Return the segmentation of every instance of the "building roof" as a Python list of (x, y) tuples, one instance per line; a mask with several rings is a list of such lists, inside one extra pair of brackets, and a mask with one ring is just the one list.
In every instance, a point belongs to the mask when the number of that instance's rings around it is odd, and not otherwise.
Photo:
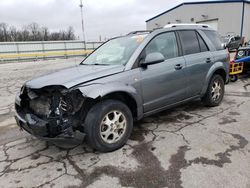
[(148, 22), (167, 13), (174, 10), (175, 9), (180, 7), (184, 5), (188, 5), (201, 4), (207, 4), (222, 3), (249, 3), (250, 5), (250, 0), (213, 0), (209, 1), (203, 1), (189, 2), (185, 2), (178, 5), (161, 13), (145, 21)]

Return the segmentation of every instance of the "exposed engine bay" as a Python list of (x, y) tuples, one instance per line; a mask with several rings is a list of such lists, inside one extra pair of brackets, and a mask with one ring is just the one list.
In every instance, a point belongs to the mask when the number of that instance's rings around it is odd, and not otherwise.
[(72, 137), (75, 130), (82, 131), (83, 127), (81, 125), (82, 122), (80, 114), (84, 101), (84, 97), (82, 93), (77, 89), (70, 91), (61, 86), (51, 86), (45, 87), (41, 89), (31, 89), (25, 86), (21, 89), (20, 98), (20, 102), (18, 105), (16, 102), (16, 110), (19, 115), (24, 116), (22, 117), (27, 123), (29, 128), (31, 129), (27, 131), (32, 133), (37, 136), (52, 138), (60, 135), (63, 137)]

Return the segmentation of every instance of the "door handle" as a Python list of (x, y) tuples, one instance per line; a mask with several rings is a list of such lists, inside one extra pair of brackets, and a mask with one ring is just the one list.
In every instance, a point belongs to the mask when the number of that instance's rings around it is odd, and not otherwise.
[(182, 69), (183, 65), (179, 64), (176, 64), (175, 67), (176, 70), (178, 70)]
[(211, 58), (207, 58), (206, 61), (206, 63), (211, 63), (212, 62)]

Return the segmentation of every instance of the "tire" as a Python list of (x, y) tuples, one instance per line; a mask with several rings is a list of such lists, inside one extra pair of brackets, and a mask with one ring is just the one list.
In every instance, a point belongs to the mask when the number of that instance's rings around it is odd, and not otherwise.
[(236, 82), (238, 79), (238, 75), (231, 75), (230, 78), (231, 83), (232, 82)]
[[(211, 79), (207, 89), (207, 91), (203, 98), (202, 99), (203, 102), (206, 106), (213, 107), (220, 105), (221, 101), (222, 102), (224, 95), (224, 86), (225, 84), (223, 79), (221, 75), (215, 74)], [(215, 84), (219, 84), (219, 86), (217, 85)]]
[(86, 117), (85, 122), (84, 128), (86, 135), (87, 142), (90, 146), (99, 151), (104, 152), (110, 152), (120, 148), (126, 143), (131, 134), (133, 127), (133, 117), (131, 112), (129, 108), (123, 103), (119, 101), (115, 100), (106, 100), (98, 103), (91, 108)]

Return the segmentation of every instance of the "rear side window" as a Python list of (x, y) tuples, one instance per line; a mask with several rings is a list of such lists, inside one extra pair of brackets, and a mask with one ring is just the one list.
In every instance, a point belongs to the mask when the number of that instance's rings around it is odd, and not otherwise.
[(209, 51), (209, 50), (205, 42), (199, 34), (197, 33), (198, 38), (200, 46), (200, 51), (203, 52)]
[(199, 40), (198, 42), (197, 36), (195, 31), (189, 30), (191, 31), (179, 31), (179, 35), (182, 42), (183, 51), (184, 55), (195, 54), (195, 53), (199, 53), (200, 51)]
[(219, 36), (217, 32), (216, 31), (206, 30), (204, 31), (203, 31), (210, 40), (216, 49), (217, 50), (223, 50), (223, 46)]

